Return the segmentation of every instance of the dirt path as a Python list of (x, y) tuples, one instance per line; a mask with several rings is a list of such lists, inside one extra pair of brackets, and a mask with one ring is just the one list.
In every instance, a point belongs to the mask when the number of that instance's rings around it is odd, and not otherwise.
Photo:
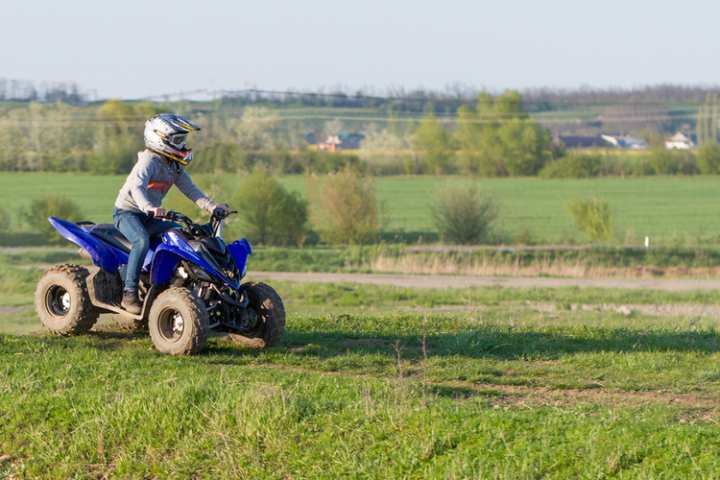
[(250, 278), (256, 280), (266, 280), (314, 283), (353, 283), (377, 285), (391, 285), (410, 288), (456, 288), (479, 287), (538, 288), (581, 287), (631, 289), (642, 289), (671, 291), (720, 290), (720, 279), (624, 279), (620, 278), (602, 279), (555, 278), (539, 277), (493, 277), (462, 275), (431, 275), (385, 274), (329, 273), (301, 272), (251, 272)]

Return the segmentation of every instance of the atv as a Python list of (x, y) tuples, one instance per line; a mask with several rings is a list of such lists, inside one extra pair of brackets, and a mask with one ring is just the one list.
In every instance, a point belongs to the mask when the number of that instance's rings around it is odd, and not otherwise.
[(227, 244), (223, 241), (224, 221), (232, 212), (216, 210), (207, 224), (197, 224), (180, 212), (168, 211), (164, 218), (180, 226), (151, 238), (150, 249), (142, 267), (138, 292), (143, 308), (137, 316), (120, 308), (124, 275), (131, 244), (113, 225), (84, 222), (75, 223), (54, 217), (47, 219), (63, 237), (80, 247), (80, 254), (93, 261), (93, 267), (68, 264), (50, 267), (38, 282), (35, 297), (36, 308), (42, 324), (53, 334), (74, 335), (90, 331), (102, 313), (118, 314), (132, 321), (134, 327), (148, 330), (154, 347), (163, 354), (188, 355), (203, 351), (209, 334), (228, 336), (237, 343), (257, 348), (263, 348), (277, 343), (284, 332), (285, 316), (283, 302), (274, 289), (263, 283), (240, 283), (246, 273), (248, 256), (252, 253), (252, 246), (246, 238)]

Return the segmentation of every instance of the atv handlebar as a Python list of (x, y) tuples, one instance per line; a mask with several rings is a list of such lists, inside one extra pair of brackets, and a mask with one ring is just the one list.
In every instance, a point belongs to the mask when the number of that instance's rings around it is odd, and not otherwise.
[(219, 223), (229, 216), (239, 212), (235, 210), (227, 210), (216, 208), (212, 213), (211, 218), (209, 223), (204, 225), (194, 223), (191, 218), (177, 211), (168, 210), (162, 217), (154, 217), (157, 218), (167, 220), (184, 224), (193, 236), (214, 236), (217, 232)]

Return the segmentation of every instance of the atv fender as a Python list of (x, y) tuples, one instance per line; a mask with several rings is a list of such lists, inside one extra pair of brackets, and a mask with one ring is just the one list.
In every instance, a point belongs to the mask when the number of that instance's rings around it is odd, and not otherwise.
[(164, 242), (158, 246), (155, 252), (150, 275), (151, 285), (166, 285), (172, 278), (179, 262), (185, 260), (190, 262), (207, 273), (209, 275), (221, 281), (232, 288), (239, 289), (239, 281), (228, 277), (208, 263), (196, 252), (190, 246), (186, 241), (175, 232), (170, 231), (163, 234)]
[(117, 272), (119, 265), (127, 263), (127, 255), (122, 252), (118, 251), (107, 246), (101, 241), (74, 223), (52, 216), (47, 219), (52, 225), (63, 237), (72, 242), (84, 250), (88, 252), (94, 264), (108, 272)]

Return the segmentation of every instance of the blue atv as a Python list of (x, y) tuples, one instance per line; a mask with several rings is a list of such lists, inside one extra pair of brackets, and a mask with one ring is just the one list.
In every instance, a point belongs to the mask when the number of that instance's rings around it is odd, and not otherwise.
[(224, 220), (230, 214), (217, 210), (206, 224), (196, 224), (188, 217), (178, 212), (169, 211), (165, 217), (181, 226), (151, 239), (151, 246), (141, 271), (139, 293), (143, 307), (140, 314), (134, 315), (120, 308), (124, 275), (131, 244), (113, 225), (84, 222), (76, 223), (50, 216), (49, 221), (63, 237), (79, 246), (81, 255), (92, 260), (94, 267), (65, 264), (51, 267), (38, 282), (35, 298), (36, 308), (41, 321), (50, 332), (60, 335), (74, 335), (89, 331), (102, 313), (118, 314), (129, 319), (139, 328), (147, 328), (155, 348), (164, 354), (187, 355), (202, 351), (210, 334), (224, 335), (243, 345), (260, 348), (276, 344), (284, 333), (285, 315), (283, 303), (276, 291), (264, 283), (240, 283), (246, 272), (248, 256), (253, 252), (246, 238), (227, 244), (223, 241)]

